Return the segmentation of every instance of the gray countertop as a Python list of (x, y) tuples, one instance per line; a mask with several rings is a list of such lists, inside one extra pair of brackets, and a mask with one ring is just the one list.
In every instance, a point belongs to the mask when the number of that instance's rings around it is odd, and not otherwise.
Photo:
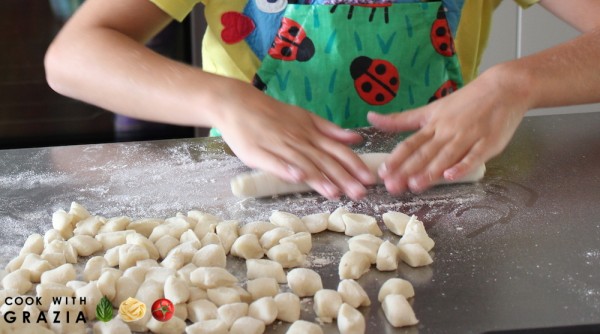
[[(488, 172), (480, 184), (443, 186), (419, 195), (389, 196), (382, 187), (373, 188), (365, 201), (356, 202), (344, 199), (339, 202), (327, 201), (314, 193), (259, 200), (234, 198), (229, 192), (229, 178), (247, 169), (216, 139), (194, 139), (10, 150), (0, 151), (0, 235), (2, 239), (0, 265), (4, 265), (17, 254), (27, 236), (32, 233), (42, 233), (51, 227), (51, 214), (58, 209), (68, 209), (72, 200), (81, 203), (93, 214), (109, 217), (126, 215), (136, 219), (150, 217), (167, 218), (196, 208), (228, 219), (238, 219), (242, 222), (267, 219), (274, 209), (302, 215), (346, 206), (350, 211), (375, 215), (380, 222), (382, 213), (392, 210), (418, 215), (437, 244), (432, 252), (434, 263), (428, 267), (413, 269), (402, 264), (395, 273), (379, 273), (374, 269), (359, 280), (371, 296), (373, 305), (361, 309), (367, 318), (368, 333), (478, 333), (497, 330), (600, 323), (600, 113), (525, 118), (505, 152), (487, 164)], [(384, 280), (395, 276), (406, 278), (414, 284), (416, 293), (413, 304), (420, 325), (407, 329), (394, 329), (387, 324), (376, 298), (378, 289)], [(346, 237), (340, 234), (324, 233), (315, 236), (315, 246), (307, 263), (321, 274), (326, 288), (336, 288), (338, 259), (346, 249)], [(357, 151), (389, 151), (397, 138), (365, 130), (366, 142)], [(270, 332), (285, 332), (285, 323), (268, 327)], [(311, 321), (310, 301), (306, 301), (303, 317)], [(326, 332), (337, 332), (336, 327), (324, 326)], [(242, 273), (243, 263), (232, 263)], [(384, 238), (398, 240), (387, 233)]]

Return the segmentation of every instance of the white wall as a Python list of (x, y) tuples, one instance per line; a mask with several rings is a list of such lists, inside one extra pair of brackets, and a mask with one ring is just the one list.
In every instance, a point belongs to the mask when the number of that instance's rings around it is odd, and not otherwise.
[[(577, 31), (537, 4), (527, 9), (522, 11), (521, 29), (520, 38), (522, 56), (528, 55), (552, 46), (572, 38), (578, 35)], [(519, 39), (518, 27), (518, 7), (514, 1), (503, 1), (495, 13), (490, 41), (480, 69), (482, 71), (499, 62), (509, 60), (516, 57)], [(586, 105), (534, 110), (529, 112), (527, 116), (544, 115), (562, 113), (600, 111), (600, 104)]]

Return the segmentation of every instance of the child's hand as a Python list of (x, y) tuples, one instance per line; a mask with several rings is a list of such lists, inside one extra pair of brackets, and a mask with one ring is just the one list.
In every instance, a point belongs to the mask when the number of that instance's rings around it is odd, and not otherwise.
[(456, 180), (467, 174), (472, 168), (485, 162), (500, 153), (507, 144), (528, 108), (521, 92), (510, 89), (511, 85), (503, 85), (499, 79), (484, 74), (478, 79), (454, 93), (428, 105), (411, 111), (385, 116), (373, 113), (368, 114), (369, 123), (382, 130), (396, 132), (418, 130), (403, 142), (399, 143), (386, 163), (379, 171), (388, 191), (395, 194), (409, 189), (415, 192), (425, 191), (433, 182), (443, 177), (448, 180)]
[(301, 108), (282, 103), (264, 94), (250, 85), (240, 82), (233, 87), (229, 87), (229, 91), (234, 93), (220, 99), (223, 103), (214, 124), (221, 132), (224, 139), (239, 158), (250, 167), (259, 169), (272, 173), (285, 180), (295, 182), (306, 182), (319, 193), (330, 199), (336, 199), (343, 193), (355, 200), (364, 197), (366, 190), (364, 185), (373, 184), (376, 180), (365, 165), (347, 145), (360, 142), (361, 136), (353, 132), (345, 130)]

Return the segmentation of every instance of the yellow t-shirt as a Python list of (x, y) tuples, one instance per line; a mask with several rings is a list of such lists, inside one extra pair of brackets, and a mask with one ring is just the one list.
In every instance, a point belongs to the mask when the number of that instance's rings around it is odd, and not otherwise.
[[(222, 14), (226, 12), (242, 12), (248, 0), (149, 0), (177, 20), (182, 21), (191, 11), (197, 3), (203, 3), (208, 26), (202, 44), (202, 64), (205, 71), (250, 82), (261, 63), (246, 43), (238, 43), (228, 44), (223, 42), (220, 36), (223, 26), (221, 19)], [(487, 43), (490, 30), (493, 12), (498, 6), (502, 0), (464, 0), (461, 16), (455, 39), (455, 44), (465, 84), (470, 81), (478, 74), (478, 69)], [(515, 0), (520, 6), (527, 7), (538, 2), (540, 0)]]

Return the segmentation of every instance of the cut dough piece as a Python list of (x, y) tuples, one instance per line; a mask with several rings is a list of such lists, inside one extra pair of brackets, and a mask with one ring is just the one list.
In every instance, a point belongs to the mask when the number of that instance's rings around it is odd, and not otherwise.
[(296, 321), (300, 319), (301, 308), (300, 303), (300, 298), (296, 295), (290, 292), (283, 292), (285, 293), (280, 293), (275, 296), (274, 300), (278, 308), (277, 319), (287, 322), (292, 322)]
[(228, 304), (237, 303), (241, 302), (240, 292), (234, 287), (218, 287), (213, 289), (208, 289), (207, 292), (208, 299), (214, 303), (217, 307)]
[(260, 243), (258, 237), (254, 234), (250, 233), (242, 235), (236, 239), (232, 246), (230, 251), (232, 255), (242, 258), (246, 259), (261, 259), (264, 255), (264, 251)]
[(232, 325), (230, 329), (229, 334), (260, 334), (264, 333), (266, 327), (264, 322), (249, 316), (245, 316), (236, 320)]
[(350, 250), (343, 255), (340, 261), (339, 266), (339, 275), (340, 279), (357, 279), (367, 272), (368, 272), (371, 265), (371, 261), (370, 261), (368, 256), (361, 252), (354, 251)]
[(433, 260), (425, 248), (421, 244), (415, 243), (411, 243), (409, 244), (399, 244), (398, 246), (400, 259), (407, 264), (412, 267), (418, 267), (425, 266), (431, 264)]
[(236, 320), (240, 318), (248, 315), (248, 310), (249, 306), (245, 303), (231, 303), (233, 304), (222, 305), (217, 309), (218, 319), (225, 323), (228, 330)]
[(350, 213), (350, 211), (344, 207), (340, 207), (338, 208), (332, 212), (328, 218), (328, 224), (327, 229), (334, 232), (344, 232), (346, 227), (342, 218), (344, 214)]
[(263, 297), (249, 304), (248, 315), (256, 319), (262, 320), (266, 326), (274, 322), (277, 316), (278, 309), (273, 297)]
[(343, 303), (339, 310), (337, 319), (337, 323), (340, 334), (364, 334), (366, 329), (366, 323), (364, 317), (361, 312), (350, 306), (349, 304)]
[(289, 286), (293, 293), (300, 297), (312, 296), (319, 290), (323, 289), (322, 281), (320, 275), (312, 269), (304, 268), (296, 268), (289, 271), (287, 275), (288, 286)]
[[(312, 190), (306, 183), (292, 183), (282, 180), (271, 174), (260, 171), (254, 171), (252, 172), (240, 174), (234, 177), (230, 182), (232, 192), (235, 196), (243, 198), (248, 197), (255, 197), (257, 198), (278, 195), (307, 192)], [(369, 168), (373, 175), (377, 176), (377, 171), (379, 167), (388, 157), (390, 153), (366, 153), (359, 156)], [(483, 178), (485, 171), (485, 165), (481, 164), (463, 178), (455, 181), (438, 180), (435, 184), (462, 183), (477, 182)], [(378, 177), (378, 182), (382, 181)]]
[(217, 306), (209, 300), (203, 299), (199, 299), (187, 303), (188, 315), (188, 319), (194, 322), (213, 319), (217, 319)]
[(267, 255), (268, 258), (275, 261), (280, 263), (284, 268), (291, 268), (300, 266), (304, 263), (306, 259), (306, 255), (302, 254), (298, 247), (295, 243), (290, 242), (277, 245), (268, 250)]
[(413, 297), (415, 294), (413, 286), (410, 282), (404, 279), (398, 278), (391, 278), (386, 281), (381, 287), (378, 294), (378, 299), (381, 303), (387, 295), (394, 294), (398, 294), (403, 295), (406, 299)]
[(412, 308), (405, 297), (399, 294), (392, 294), (385, 297), (382, 303), (382, 307), (385, 315), (388, 321), (392, 326), (397, 327), (401, 327), (415, 325), (419, 322), (418, 321)]
[(253, 301), (263, 297), (273, 297), (279, 293), (280, 288), (277, 280), (271, 277), (263, 277), (247, 281), (247, 291), (251, 294)]
[(239, 230), (240, 235), (252, 234), (256, 235), (256, 237), (260, 239), (264, 233), (277, 227), (278, 226), (271, 223), (272, 222), (262, 221), (254, 221), (241, 226)]
[(328, 225), (328, 221), (330, 214), (328, 211), (323, 213), (318, 213), (305, 216), (301, 218), (302, 221), (307, 229), (309, 233), (314, 234), (319, 233), (326, 230)]
[(218, 267), (199, 267), (190, 273), (190, 281), (196, 286), (202, 289), (211, 289), (223, 286), (231, 286), (237, 283), (238, 279), (226, 270), (222, 268)]
[(318, 325), (314, 323), (307, 321), (303, 320), (300, 320), (296, 321), (290, 326), (286, 332), (286, 334), (323, 334), (323, 332), (322, 328)]
[(3, 288), (8, 290), (12, 289), (17, 290), (19, 294), (23, 295), (27, 293), (33, 286), (30, 280), (31, 274), (29, 270), (25, 269), (18, 269), (6, 275), (2, 280), (2, 284)]
[(349, 248), (351, 251), (355, 251), (363, 253), (367, 256), (372, 264), (376, 264), (377, 254), (379, 248), (383, 242), (383, 240), (373, 235), (369, 234), (363, 234), (350, 238), (348, 241)]
[(403, 235), (407, 224), (410, 218), (411, 217), (401, 212), (389, 211), (381, 215), (385, 226), (387, 227), (389, 231), (399, 236)]
[(403, 244), (416, 243), (421, 244), (426, 251), (430, 251), (434, 247), (435, 243), (434, 240), (429, 237), (425, 229), (424, 224), (420, 221), (413, 214), (407, 223), (403, 236), (400, 240), (398, 244)]
[(351, 213), (347, 213), (342, 215), (342, 220), (344, 223), (345, 227), (344, 231), (346, 235), (351, 236), (355, 236), (363, 234), (370, 234), (379, 237), (383, 235), (382, 231), (379, 227), (375, 218), (368, 215), (362, 214)]
[(261, 277), (271, 277), (276, 279), (278, 283), (287, 283), (286, 275), (281, 264), (275, 261), (264, 259), (250, 259), (246, 261), (247, 271), (247, 279), (253, 279)]
[(398, 266), (399, 256), (399, 252), (397, 246), (392, 243), (387, 239), (379, 248), (377, 255), (376, 268), (380, 271), (391, 271), (396, 270)]
[(332, 322), (337, 316), (339, 309), (343, 302), (340, 293), (335, 290), (327, 289), (323, 289), (316, 292), (314, 296), (314, 306), (315, 313), (319, 320), (323, 322), (328, 323)]
[(353, 280), (349, 279), (343, 279), (338, 285), (337, 290), (342, 298), (343, 302), (346, 303), (355, 308), (362, 306), (370, 306), (371, 302), (368, 295), (359, 283)]
[(185, 332), (187, 334), (228, 334), (228, 325), (224, 322), (219, 319), (212, 319), (210, 320), (206, 320), (198, 322), (186, 327)]
[(273, 211), (269, 219), (272, 224), (282, 227), (285, 227), (291, 230), (295, 233), (304, 232), (308, 231), (301, 219), (297, 216), (293, 214), (287, 212), (279, 211)]
[(285, 237), (279, 240), (279, 244), (290, 243), (295, 243), (298, 248), (302, 254), (308, 254), (312, 248), (312, 238), (310, 232), (299, 232), (287, 237)]
[(192, 259), (192, 263), (198, 267), (218, 267), (225, 268), (226, 264), (226, 254), (224, 248), (219, 244), (208, 244), (203, 247), (195, 253)]

